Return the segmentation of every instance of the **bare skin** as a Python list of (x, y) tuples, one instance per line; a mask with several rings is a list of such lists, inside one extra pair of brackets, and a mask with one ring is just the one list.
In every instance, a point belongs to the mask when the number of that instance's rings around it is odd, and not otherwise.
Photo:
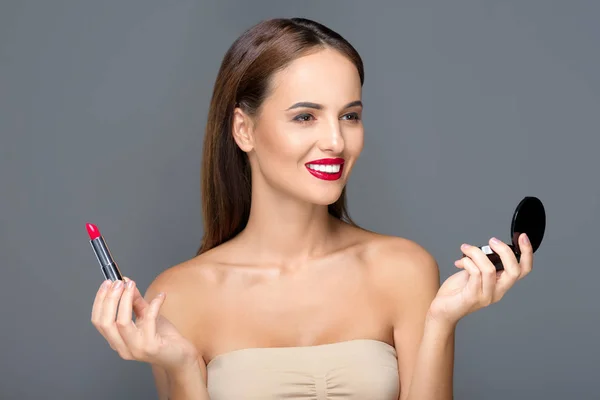
[[(147, 295), (150, 299), (160, 290), (177, 294), (166, 300), (161, 310), (171, 320), (176, 319), (178, 328), (198, 350), (200, 369), (206, 383), (207, 379), (206, 366), (216, 357), (238, 349), (251, 348), (309, 346), (358, 339), (370, 339), (384, 342), (398, 348), (402, 381), (408, 381), (424, 325), (427, 308), (437, 289), (437, 269), (433, 260), (420, 246), (409, 240), (381, 235), (348, 225), (332, 218), (330, 222), (332, 246), (316, 257), (297, 263), (256, 264), (252, 262), (253, 253), (244, 251), (245, 244), (235, 239), (180, 265), (167, 270), (157, 278)], [(402, 342), (398, 342), (399, 318), (404, 312), (409, 316), (412, 329)], [(422, 259), (430, 261), (419, 271), (414, 270)], [(425, 285), (415, 284), (414, 276), (422, 276)], [(411, 300), (412, 311), (406, 311), (407, 299)], [(403, 269), (403, 257), (407, 262)]]

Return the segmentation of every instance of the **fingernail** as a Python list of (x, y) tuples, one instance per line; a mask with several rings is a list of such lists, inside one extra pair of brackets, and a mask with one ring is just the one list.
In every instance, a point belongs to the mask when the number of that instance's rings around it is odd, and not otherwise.
[(104, 280), (104, 281), (101, 286), (102, 289), (104, 290), (108, 288), (110, 286), (111, 282), (110, 280)]
[(462, 244), (461, 247), (462, 250), (465, 250), (469, 248), (469, 245), (467, 244)]
[(528, 234), (524, 234), (522, 240), (524, 244), (529, 245), (530, 243), (529, 239), (527, 235)]
[(127, 285), (128, 290), (129, 289), (133, 288), (133, 281), (129, 280), (126, 285)]
[(114, 290), (118, 290), (122, 287), (123, 283), (121, 280), (116, 280), (114, 285), (113, 288)]
[(495, 244), (499, 244), (500, 242), (497, 238), (493, 237), (492, 239), (491, 237), (491, 242)]

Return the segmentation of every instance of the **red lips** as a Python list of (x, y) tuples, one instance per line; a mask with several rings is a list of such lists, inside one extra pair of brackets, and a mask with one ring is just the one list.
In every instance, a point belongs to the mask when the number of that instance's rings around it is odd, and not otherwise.
[[(315, 160), (309, 162), (304, 165), (310, 173), (314, 176), (319, 179), (330, 181), (337, 180), (341, 178), (344, 164), (344, 158), (325, 158), (321, 159)], [(309, 167), (309, 165), (330, 166), (339, 166), (339, 170), (335, 172), (320, 171)]]
[(343, 164), (345, 160), (342, 158), (324, 158), (322, 159), (314, 160), (307, 163), (305, 165), (311, 164), (326, 165), (339, 165)]

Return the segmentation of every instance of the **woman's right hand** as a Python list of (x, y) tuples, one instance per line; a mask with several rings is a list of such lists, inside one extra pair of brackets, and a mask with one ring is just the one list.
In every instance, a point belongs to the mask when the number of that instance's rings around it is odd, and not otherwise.
[[(197, 351), (193, 344), (182, 336), (172, 324), (166, 318), (158, 313), (165, 299), (165, 293), (160, 293), (149, 302), (144, 299), (137, 288), (134, 281), (124, 278), (124, 282), (118, 280), (114, 282), (107, 280), (100, 287), (95, 298), (91, 318), (92, 323), (122, 359), (145, 362), (162, 367), (167, 371), (177, 371), (197, 364)], [(132, 318), (132, 310), (136, 317), (135, 323)]]

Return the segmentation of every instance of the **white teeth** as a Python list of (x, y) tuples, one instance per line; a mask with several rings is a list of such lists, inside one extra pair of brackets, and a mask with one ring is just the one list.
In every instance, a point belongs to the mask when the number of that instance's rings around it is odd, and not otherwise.
[(322, 172), (331, 173), (338, 173), (340, 170), (340, 166), (339, 164), (335, 165), (330, 165), (308, 164), (307, 167), (314, 170)]

